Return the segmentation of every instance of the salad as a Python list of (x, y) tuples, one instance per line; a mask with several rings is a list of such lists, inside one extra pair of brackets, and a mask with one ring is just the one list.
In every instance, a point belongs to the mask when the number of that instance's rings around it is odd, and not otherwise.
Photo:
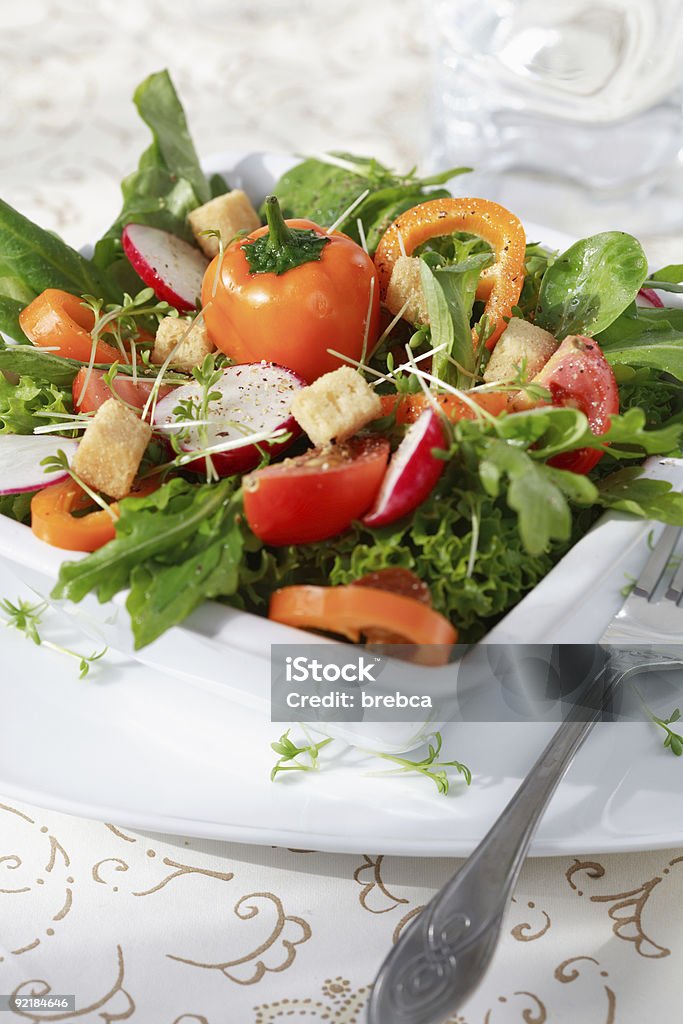
[(432, 644), (476, 641), (534, 586), (607, 508), (683, 526), (683, 495), (641, 474), (646, 455), (679, 455), (683, 428), (683, 309), (663, 305), (662, 293), (683, 291), (683, 264), (650, 273), (640, 242), (619, 230), (597, 234), (558, 254), (529, 239), (515, 214), (483, 198), (453, 198), (446, 186), (464, 167), (426, 178), (396, 174), (375, 160), (340, 153), (304, 160), (285, 173), (258, 210), (243, 192), (201, 168), (169, 74), (160, 71), (138, 86), (134, 103), (153, 134), (151, 144), (122, 186), (123, 208), (87, 257), (0, 201), (0, 329), (7, 339), (0, 352), (0, 512), (25, 523), (46, 543), (87, 555), (65, 559), (53, 595), (78, 602), (91, 592), (105, 602), (124, 589), (137, 647), (146, 646), (209, 597), (286, 623), (350, 639)]

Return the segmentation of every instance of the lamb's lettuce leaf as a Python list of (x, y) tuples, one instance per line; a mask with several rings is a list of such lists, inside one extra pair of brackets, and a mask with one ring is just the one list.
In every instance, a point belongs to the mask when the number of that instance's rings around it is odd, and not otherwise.
[(606, 357), (613, 365), (624, 364), (636, 367), (644, 366), (670, 374), (678, 380), (683, 382), (683, 309), (671, 308), (639, 308), (633, 304), (596, 337)]
[(561, 340), (567, 336), (575, 334), (593, 336), (606, 329), (634, 300), (647, 277), (647, 259), (640, 243), (631, 235), (616, 231), (600, 233), (578, 241), (554, 260), (544, 273), (539, 291), (535, 322)]

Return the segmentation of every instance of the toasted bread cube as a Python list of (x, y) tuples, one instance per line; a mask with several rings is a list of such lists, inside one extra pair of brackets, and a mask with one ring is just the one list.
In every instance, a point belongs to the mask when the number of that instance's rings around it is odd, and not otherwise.
[(552, 334), (520, 318), (512, 318), (494, 348), (484, 373), (484, 382), (489, 383), (514, 379), (524, 363), (527, 380), (531, 380), (545, 364), (558, 347), (558, 342)]
[(72, 470), (89, 486), (115, 499), (124, 498), (129, 492), (152, 433), (151, 426), (120, 401), (112, 397), (103, 403), (87, 426), (72, 461)]
[(196, 366), (201, 365), (206, 355), (214, 351), (215, 347), (209, 336), (203, 321), (198, 319), (191, 324), (186, 320), (172, 317), (164, 317), (159, 324), (151, 356), (151, 362), (161, 365), (172, 352), (171, 365), (186, 370), (191, 370)]
[(219, 238), (201, 233), (208, 230), (218, 231), (224, 245), (228, 244), (240, 231), (251, 232), (262, 225), (258, 214), (245, 192), (237, 189), (213, 199), (189, 213), (188, 220), (192, 231), (198, 243), (206, 255), (211, 259), (219, 253)]
[(291, 413), (316, 446), (324, 446), (333, 440), (342, 441), (356, 433), (369, 422), (381, 415), (382, 406), (379, 396), (372, 390), (359, 373), (349, 367), (343, 366), (318, 378), (313, 384), (296, 392), (291, 407)]
[(418, 258), (406, 256), (400, 256), (394, 265), (385, 298), (384, 303), (392, 314), (397, 315), (406, 306), (402, 316), (412, 324), (429, 324), (427, 305), (421, 281), (420, 262)]

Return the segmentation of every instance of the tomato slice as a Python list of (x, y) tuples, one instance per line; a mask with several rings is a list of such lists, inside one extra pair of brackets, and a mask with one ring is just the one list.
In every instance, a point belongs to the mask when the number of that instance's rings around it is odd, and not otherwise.
[[(90, 333), (94, 324), (94, 315), (91, 310), (84, 306), (78, 297), (59, 289), (46, 289), (19, 314), (19, 323), (25, 334), (34, 345), (49, 348), (60, 356), (86, 362), (91, 359), (92, 341)], [(123, 358), (117, 349), (103, 341), (98, 341), (95, 351), (95, 362), (110, 364)]]
[[(534, 379), (534, 383), (540, 384), (550, 391), (553, 405), (575, 407), (585, 414), (592, 432), (597, 435), (604, 434), (609, 428), (612, 414), (619, 414), (619, 396), (618, 387), (612, 368), (594, 339), (583, 336), (569, 336), (563, 340), (559, 347)], [(585, 475), (597, 465), (604, 453), (598, 449), (584, 448), (572, 452), (562, 453), (548, 460), (551, 465), (557, 468)], [(523, 395), (514, 400), (515, 409), (527, 408), (532, 404)]]
[(378, 491), (386, 468), (390, 446), (386, 439), (378, 437), (352, 439), (346, 443), (312, 451), (305, 454), (253, 472), (243, 478), (245, 515), (252, 530), (261, 540), (270, 545), (305, 544), (333, 537), (342, 532), (369, 509)]
[[(74, 409), (78, 412), (94, 412), (114, 394), (125, 403), (138, 409), (143, 409), (153, 387), (153, 381), (132, 380), (129, 376), (120, 374), (113, 379), (111, 387), (104, 381), (105, 371), (94, 368), (91, 370), (83, 398), (79, 401), (88, 370), (85, 366), (79, 370), (73, 382), (72, 393)], [(167, 385), (160, 385), (158, 392), (159, 401), (166, 396), (174, 389)]]
[[(396, 411), (396, 422), (400, 424), (413, 424), (425, 410), (431, 406), (431, 402), (423, 392), (412, 394), (391, 394), (381, 396), (383, 417)], [(462, 419), (475, 419), (475, 413), (470, 406), (455, 395), (444, 393), (432, 396), (452, 423)], [(497, 416), (509, 408), (509, 395), (505, 392), (484, 392), (478, 395), (475, 390), (467, 395), (485, 411)]]
[(424, 663), (439, 664), (447, 661), (450, 646), (457, 641), (457, 631), (448, 620), (422, 601), (402, 594), (369, 586), (352, 584), (333, 587), (311, 586), (291, 586), (275, 591), (271, 598), (269, 616), (274, 621), (304, 629), (315, 629), (344, 636), (357, 643), (363, 635), (380, 632), (384, 636), (391, 635), (393, 642), (425, 645)]
[[(89, 495), (71, 478), (63, 482), (46, 487), (35, 495), (31, 502), (31, 527), (34, 534), (43, 541), (61, 549), (88, 552), (94, 551), (115, 538), (115, 520), (106, 510), (86, 511), (93, 503)], [(128, 496), (142, 497), (153, 492), (159, 486), (160, 478), (151, 477), (135, 485)], [(118, 517), (119, 503), (109, 505), (115, 517)]]

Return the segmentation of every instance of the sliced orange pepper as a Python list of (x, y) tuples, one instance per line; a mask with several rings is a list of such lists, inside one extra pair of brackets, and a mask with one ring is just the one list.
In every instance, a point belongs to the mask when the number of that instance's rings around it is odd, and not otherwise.
[[(115, 519), (104, 509), (75, 516), (92, 505), (92, 499), (74, 480), (68, 480), (51, 485), (38, 492), (31, 501), (31, 529), (37, 537), (53, 546), (67, 550), (90, 552), (97, 550), (115, 537)], [(161, 480), (156, 477), (151, 477), (135, 485), (128, 496), (143, 497), (157, 489)], [(113, 503), (109, 506), (116, 519), (119, 513), (118, 503)]]
[(380, 629), (389, 632), (404, 644), (439, 645), (432, 653), (432, 658), (427, 654), (424, 660), (432, 665), (447, 661), (449, 647), (457, 641), (457, 631), (447, 619), (419, 600), (375, 587), (349, 584), (329, 587), (305, 585), (285, 587), (274, 592), (270, 600), (269, 618), (280, 623), (304, 629), (311, 628), (342, 635), (356, 643), (367, 630)]
[[(487, 347), (491, 350), (506, 327), (505, 317), (509, 318), (519, 299), (523, 285), (526, 244), (525, 231), (519, 219), (505, 208), (491, 201), (475, 198), (452, 198), (446, 197), (428, 201), (407, 210), (396, 219), (381, 238), (374, 257), (380, 283), (381, 299), (385, 297), (394, 265), (402, 252), (402, 244), (406, 255), (410, 255), (422, 244), (430, 239), (458, 232), (464, 232), (480, 237), (492, 246), (496, 262), (482, 272), (477, 290), (477, 298), (486, 301), (485, 313), (494, 329), (487, 342)], [(473, 331), (473, 342), (477, 344), (477, 336)]]
[[(415, 422), (419, 417), (433, 403), (421, 392), (413, 394), (390, 394), (381, 396), (382, 415), (386, 416), (395, 411), (397, 424), (410, 424)], [(448, 393), (434, 393), (433, 398), (439, 405), (448, 419), (453, 422), (463, 419), (474, 419), (476, 414), (468, 404), (456, 396)], [(474, 392), (468, 392), (469, 397), (486, 412), (496, 417), (509, 408), (509, 394), (501, 391), (491, 391), (478, 395)]]
[[(65, 291), (57, 289), (46, 289), (19, 314), (19, 323), (24, 333), (34, 345), (49, 348), (60, 356), (86, 362), (91, 359), (92, 339), (90, 332), (94, 325), (94, 313), (83, 305), (81, 299)], [(95, 351), (95, 362), (109, 364), (122, 360), (122, 355), (117, 349), (103, 341), (98, 341)]]

